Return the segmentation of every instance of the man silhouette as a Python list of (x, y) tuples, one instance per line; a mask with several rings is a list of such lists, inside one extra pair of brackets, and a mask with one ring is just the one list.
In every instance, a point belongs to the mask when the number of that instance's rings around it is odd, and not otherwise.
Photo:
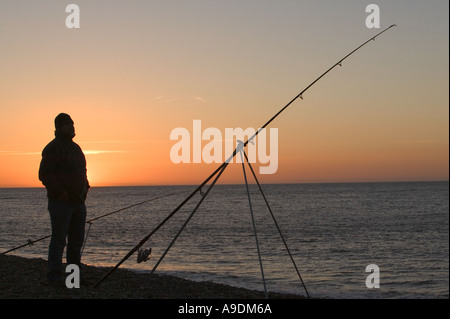
[(87, 179), (86, 160), (81, 148), (72, 140), (75, 136), (74, 122), (68, 114), (62, 113), (55, 118), (55, 138), (43, 149), (39, 172), (39, 178), (47, 189), (48, 205), (50, 216), (52, 232), (48, 255), (48, 271), (47, 278), (50, 285), (61, 286), (63, 281), (62, 259), (67, 240), (66, 260), (68, 264), (75, 264), (80, 266), (81, 260), (81, 251), (84, 239), (86, 215), (86, 209), (85, 202), (88, 190), (90, 186)]

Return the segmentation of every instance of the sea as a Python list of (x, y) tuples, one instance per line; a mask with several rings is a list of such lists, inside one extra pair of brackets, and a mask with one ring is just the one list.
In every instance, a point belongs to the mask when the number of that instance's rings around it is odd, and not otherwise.
[[(390, 182), (383, 183), (275, 184), (261, 186), (274, 218), (256, 185), (249, 185), (251, 209), (245, 185), (215, 185), (189, 220), (191, 213), (205, 194), (207, 187), (195, 195), (170, 218), (160, 226), (197, 186), (92, 187), (87, 198), (88, 220), (100, 217), (85, 226), (87, 234), (82, 259), (83, 263), (100, 267), (113, 267), (145, 237), (154, 232), (141, 248), (153, 250), (148, 261), (138, 263), (136, 252), (119, 267), (149, 274), (159, 261), (155, 274), (166, 274), (196, 281), (208, 281), (264, 291), (264, 285), (268, 291), (302, 294), (315, 298), (350, 299), (449, 299), (449, 182)], [(0, 192), (0, 251), (3, 252), (51, 234), (45, 188), (2, 188)], [(24, 257), (47, 259), (49, 238), (8, 253)]]

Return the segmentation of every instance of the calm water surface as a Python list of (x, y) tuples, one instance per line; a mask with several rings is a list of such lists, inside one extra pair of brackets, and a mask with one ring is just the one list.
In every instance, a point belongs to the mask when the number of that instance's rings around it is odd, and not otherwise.
[[(290, 184), (263, 185), (263, 189), (309, 292), (313, 297), (348, 298), (449, 298), (449, 182), (415, 182), (409, 183)], [(245, 185), (216, 185), (159, 266), (157, 272), (170, 274), (189, 279), (211, 281), (249, 288), (263, 290), (263, 286)], [(83, 257), (83, 262), (99, 266), (113, 266), (144, 237), (149, 234), (196, 186), (155, 186), (149, 187), (92, 188), (87, 201), (89, 219), (162, 195), (180, 192), (176, 195), (143, 204), (92, 222)], [(50, 234), (50, 227), (45, 190), (41, 188), (28, 189), (0, 189), (0, 251), (9, 249)], [(250, 185), (252, 201), (266, 282), (268, 290), (304, 294), (303, 288), (267, 208), (256, 186)], [(142, 271), (150, 271), (200, 199), (198, 194), (150, 238), (144, 247), (154, 250), (149, 262), (137, 264), (134, 255), (120, 267)], [(21, 256), (47, 258), (48, 239), (11, 253)], [(366, 267), (374, 263), (380, 268), (380, 289), (366, 288)]]

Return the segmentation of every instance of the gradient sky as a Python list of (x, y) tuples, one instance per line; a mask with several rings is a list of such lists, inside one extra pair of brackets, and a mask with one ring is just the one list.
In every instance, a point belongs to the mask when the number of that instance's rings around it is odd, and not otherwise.
[[(220, 164), (174, 164), (170, 159), (170, 149), (176, 143), (168, 138), (173, 128), (182, 127), (192, 131), (192, 120), (201, 120), (203, 128), (258, 128), (318, 76), (354, 48), (381, 30), (365, 28), (366, 6), (371, 3), (379, 4), (381, 14), (381, 29), (393, 24), (399, 25), (365, 47), (320, 81), (270, 125), (279, 129), (278, 170), (276, 174), (259, 176), (262, 183), (449, 180), (449, 2), (445, 0), (405, 0), (385, 1), (337, 0), (281, 1), (256, 0), (122, 1), (0, 0), (0, 187), (18, 187), (41, 186), (37, 173), (43, 148), (54, 136), (54, 117), (61, 112), (69, 113), (74, 120), (77, 135), (74, 140), (85, 152), (88, 164), (88, 175), (92, 186), (132, 185), (199, 184)], [(79, 5), (81, 13), (81, 29), (67, 29), (65, 7), (71, 3)], [(222, 176), (222, 183), (243, 183), (242, 168), (233, 164)]]

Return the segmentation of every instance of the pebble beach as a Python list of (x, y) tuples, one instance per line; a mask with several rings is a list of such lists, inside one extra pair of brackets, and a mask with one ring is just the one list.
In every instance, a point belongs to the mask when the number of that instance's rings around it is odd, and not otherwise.
[[(81, 283), (80, 288), (54, 287), (48, 286), (46, 279), (47, 260), (35, 258), (31, 259), (12, 255), (0, 255), (0, 299), (7, 299), (261, 299), (265, 297), (263, 291), (250, 290), (211, 282), (195, 282), (171, 276), (136, 272), (119, 268), (97, 287), (93, 287), (110, 269), (86, 265), (81, 266)], [(274, 293), (269, 291), (268, 299), (303, 299), (302, 295)]]

